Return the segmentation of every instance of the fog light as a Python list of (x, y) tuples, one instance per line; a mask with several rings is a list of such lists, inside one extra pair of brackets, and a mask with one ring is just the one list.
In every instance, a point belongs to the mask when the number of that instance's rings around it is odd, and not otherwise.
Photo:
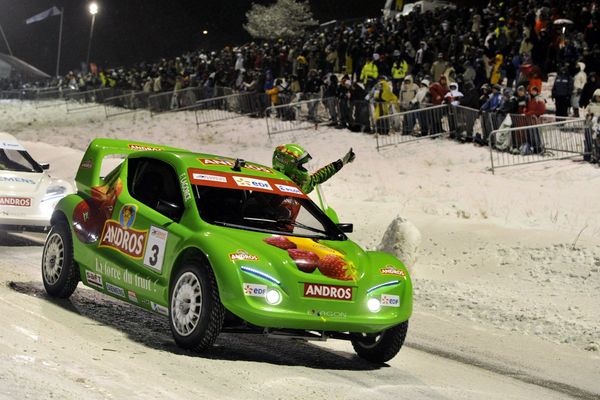
[(267, 302), (272, 305), (276, 305), (280, 303), (281, 301), (281, 294), (276, 290), (272, 289), (272, 290), (267, 291), (266, 298)]
[(370, 311), (373, 312), (377, 312), (380, 310), (381, 306), (379, 299), (375, 298), (370, 298), (367, 302), (367, 306)]

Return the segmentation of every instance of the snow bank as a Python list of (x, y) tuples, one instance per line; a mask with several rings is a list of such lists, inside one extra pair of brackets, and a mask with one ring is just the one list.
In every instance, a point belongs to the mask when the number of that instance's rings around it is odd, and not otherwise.
[(408, 220), (398, 215), (389, 225), (384, 234), (378, 250), (388, 252), (394, 255), (403, 262), (412, 274), (417, 258), (417, 254), (421, 239), (420, 231)]

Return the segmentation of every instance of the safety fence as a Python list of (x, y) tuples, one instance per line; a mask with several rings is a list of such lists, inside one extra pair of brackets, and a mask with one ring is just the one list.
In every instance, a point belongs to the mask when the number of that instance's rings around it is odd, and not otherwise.
[(67, 112), (79, 111), (100, 106), (109, 98), (117, 95), (118, 90), (113, 88), (100, 88), (102, 89), (97, 89), (85, 91), (74, 91), (65, 95), (65, 101)]
[(382, 148), (425, 139), (426, 138), (435, 138), (447, 133), (455, 132), (455, 123), (451, 111), (447, 105), (441, 105), (426, 108), (379, 116), (374, 115), (378, 112), (377, 107), (372, 108), (373, 115), (373, 122), (376, 140), (376, 145), (378, 151)]
[(194, 105), (199, 100), (210, 98), (215, 96), (215, 87), (190, 87), (185, 89), (175, 90), (167, 92), (150, 95), (148, 99), (148, 107), (152, 115), (184, 109), (187, 109)]
[(292, 101), (287, 104), (277, 105), (268, 107), (265, 112), (265, 118), (269, 137), (274, 134), (313, 128), (317, 129), (320, 124), (326, 123), (335, 124), (338, 113), (338, 105), (335, 98), (315, 98), (301, 101)]
[(585, 125), (585, 119), (571, 119), (550, 123), (533, 124), (544, 119), (532, 119), (525, 121), (531, 125), (527, 125), (495, 130), (489, 135), (489, 143), (491, 166), (492, 173), (499, 168), (574, 157), (575, 156), (590, 156), (593, 145), (591, 137)]
[(199, 101), (187, 109), (193, 109), (197, 125), (238, 118), (244, 116), (251, 116), (260, 117), (264, 116), (266, 108), (268, 107), (270, 101), (269, 96), (263, 93), (247, 92), (240, 93), (223, 96), (215, 97)]
[(148, 108), (148, 100), (150, 93), (142, 91), (122, 91), (126, 93), (117, 96), (109, 97), (104, 100), (104, 105), (106, 118), (108, 118), (116, 116), (135, 112), (140, 110), (144, 110)]

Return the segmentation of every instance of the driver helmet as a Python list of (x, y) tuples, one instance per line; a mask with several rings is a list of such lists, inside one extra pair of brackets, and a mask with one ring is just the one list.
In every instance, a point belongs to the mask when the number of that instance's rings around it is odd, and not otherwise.
[(302, 165), (306, 163), (312, 158), (308, 152), (304, 148), (297, 144), (286, 144), (277, 146), (273, 154), (272, 164), (274, 169), (287, 175), (293, 175), (299, 171), (304, 172), (308, 170)]

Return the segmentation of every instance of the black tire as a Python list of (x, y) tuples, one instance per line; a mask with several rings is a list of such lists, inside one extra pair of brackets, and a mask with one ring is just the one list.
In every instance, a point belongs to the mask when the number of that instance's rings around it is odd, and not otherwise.
[(377, 334), (358, 335), (351, 341), (354, 349), (360, 357), (369, 361), (377, 363), (383, 363), (392, 359), (401, 349), (405, 340), (408, 328), (408, 320), (402, 323)]
[(52, 226), (45, 243), (42, 258), (41, 270), (43, 283), (46, 291), (50, 296), (60, 298), (67, 298), (71, 296), (75, 290), (80, 280), (79, 268), (73, 258), (73, 246), (71, 233), (66, 223), (62, 220)]
[(198, 257), (193, 257), (184, 261), (181, 267), (171, 281), (169, 293), (169, 321), (172, 333), (177, 345), (183, 348), (198, 351), (204, 350), (212, 346), (220, 332), (223, 325), (225, 310), (220, 300), (216, 281), (213, 271), (206, 261)]

